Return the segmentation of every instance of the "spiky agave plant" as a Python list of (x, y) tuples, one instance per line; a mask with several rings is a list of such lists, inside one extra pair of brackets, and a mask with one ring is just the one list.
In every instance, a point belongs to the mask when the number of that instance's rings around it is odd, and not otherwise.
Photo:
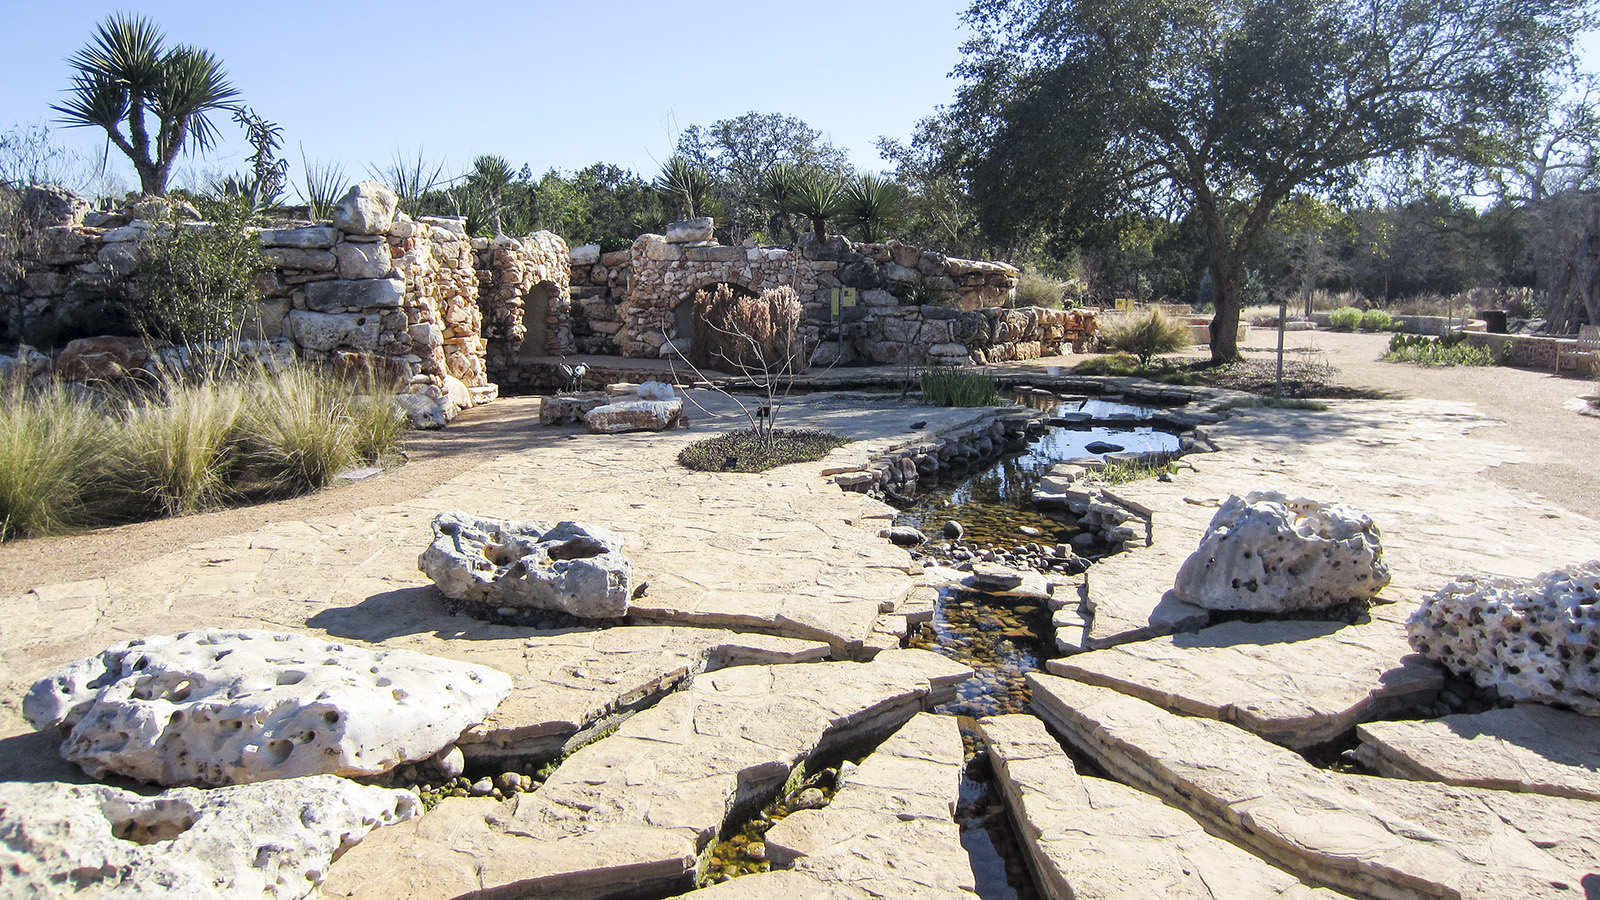
[(68, 60), (76, 73), (66, 102), (52, 107), (67, 127), (98, 127), (104, 129), (111, 143), (128, 156), (140, 178), (143, 194), (164, 195), (174, 161), (183, 149), (210, 149), (218, 135), (206, 114), (233, 108), (230, 102), (239, 95), (229, 83), (220, 62), (208, 51), (185, 45), (166, 48), (164, 35), (147, 17), (116, 14), (100, 25), (93, 41)]
[(681, 219), (690, 219), (709, 214), (712, 204), (713, 183), (709, 175), (681, 155), (674, 155), (667, 163), (652, 186)]
[(846, 185), (844, 191), (845, 218), (856, 230), (862, 240), (869, 242), (878, 242), (884, 240), (888, 228), (898, 213), (901, 196), (899, 184), (868, 172)]

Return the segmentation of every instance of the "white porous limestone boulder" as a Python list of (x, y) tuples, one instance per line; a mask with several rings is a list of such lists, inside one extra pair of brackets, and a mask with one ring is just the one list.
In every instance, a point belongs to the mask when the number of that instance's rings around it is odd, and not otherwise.
[(430, 577), (447, 597), (495, 609), (560, 611), (584, 619), (610, 619), (626, 616), (633, 591), (632, 563), (621, 553), (622, 537), (608, 530), (571, 521), (561, 522), (552, 528), (542, 523), (499, 520), (475, 516), (459, 511), (440, 513), (433, 522), (434, 539), (419, 559), (419, 568)]
[(511, 692), (512, 679), (493, 669), (402, 650), (367, 649), (322, 638), (260, 630), (205, 629), (173, 636), (154, 636), (113, 645), (97, 656), (80, 660), (35, 683), (23, 701), (23, 714), (36, 729), (59, 727), (66, 735), (60, 753), (97, 779), (112, 773), (159, 785), (227, 785), (322, 774), (367, 775), (383, 773), (405, 762), (426, 760), (451, 745), (467, 729), (484, 721)]
[(416, 796), (406, 791), (364, 786), (331, 775), (213, 789), (178, 788), (150, 797), (106, 785), (0, 782), (0, 898), (173, 898), (177, 900), (217, 900), (236, 898), (294, 900), (309, 896), (324, 881), (331, 859), (378, 827), (408, 820), (419, 812)]
[(1463, 576), (1425, 599), (1407, 621), (1410, 645), (1420, 653), (1510, 699), (1563, 705), (1585, 715), (1600, 716), (1600, 610), (1600, 561), (1591, 561), (1547, 572), (1529, 580)]
[(649, 381), (640, 384), (634, 391), (639, 400), (653, 401), (672, 401), (677, 399), (676, 391), (672, 385), (663, 382)]
[(347, 234), (362, 235), (375, 235), (387, 233), (394, 222), (398, 199), (394, 191), (377, 181), (368, 180), (361, 182), (350, 189), (332, 210), (332, 221), (334, 226)]
[(683, 400), (649, 400), (638, 399), (622, 401), (598, 407), (585, 414), (584, 421), (590, 434), (615, 434), (636, 431), (661, 431), (677, 425), (682, 418)]
[(1375, 596), (1391, 579), (1383, 560), (1379, 531), (1366, 514), (1355, 508), (1301, 498), (1291, 499), (1278, 492), (1264, 491), (1231, 497), (1219, 507), (1202, 538), (1198, 549), (1183, 563), (1176, 578), (1175, 593), (1179, 600), (1211, 610), (1240, 610), (1275, 613), (1322, 609)]

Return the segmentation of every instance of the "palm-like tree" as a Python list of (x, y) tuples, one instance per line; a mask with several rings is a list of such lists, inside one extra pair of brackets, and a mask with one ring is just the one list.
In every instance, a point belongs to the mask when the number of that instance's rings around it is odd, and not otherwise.
[(846, 211), (845, 193), (838, 179), (826, 173), (810, 171), (796, 178), (789, 187), (788, 195), (781, 207), (783, 211), (809, 219), (818, 242), (827, 239), (826, 221)]
[(673, 210), (674, 214), (685, 220), (710, 214), (713, 206), (712, 192), (714, 186), (709, 176), (682, 156), (673, 156), (663, 168), (662, 172), (653, 185), (657, 192)]
[[(76, 72), (67, 102), (53, 107), (68, 127), (101, 127), (112, 144), (130, 158), (139, 176), (143, 194), (164, 195), (173, 163), (185, 147), (209, 149), (218, 135), (206, 113), (233, 109), (230, 101), (237, 97), (219, 61), (208, 51), (184, 45), (167, 48), (163, 34), (148, 18), (117, 14), (99, 26), (94, 40), (68, 60)], [(152, 142), (151, 117), (156, 130)]]
[(900, 189), (896, 183), (869, 173), (846, 185), (844, 192), (845, 216), (856, 229), (863, 241), (878, 242), (884, 239), (887, 229), (897, 215), (900, 199)]

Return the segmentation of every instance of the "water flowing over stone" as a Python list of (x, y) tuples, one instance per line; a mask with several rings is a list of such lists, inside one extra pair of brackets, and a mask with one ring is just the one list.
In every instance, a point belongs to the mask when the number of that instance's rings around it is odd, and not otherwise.
[(1600, 716), (1600, 666), (1594, 655), (1600, 643), (1600, 560), (1549, 571), (1531, 580), (1463, 576), (1426, 598), (1406, 623), (1412, 648), (1486, 687), (1492, 687), (1509, 699), (1564, 704), (1585, 715)]
[(627, 614), (633, 589), (632, 564), (621, 552), (622, 538), (609, 530), (574, 522), (562, 522), (553, 527), (540, 523), (499, 520), (475, 516), (459, 511), (440, 513), (433, 522), (434, 540), (419, 559), (419, 566), (448, 597), (497, 609), (559, 611), (584, 619), (619, 618)]
[(97, 779), (111, 773), (161, 785), (227, 785), (321, 774), (363, 775), (383, 773), (405, 762), (428, 759), (486, 718), (511, 691), (511, 678), (492, 669), (401, 650), (371, 650), (318, 638), (259, 630), (206, 629), (173, 636), (152, 636), (115, 645), (35, 683), (23, 702), (24, 715), (35, 728), (61, 727), (67, 734), (60, 753)]
[(363, 786), (332, 775), (206, 790), (179, 788), (149, 797), (106, 785), (0, 782), (0, 898), (42, 900), (73, 897), (170, 898), (177, 900), (221, 900), (227, 898), (298, 900), (311, 894), (323, 881), (332, 858), (376, 828), (410, 819), (419, 811), (416, 797), (410, 792)]
[(1379, 531), (1366, 514), (1351, 507), (1301, 498), (1291, 499), (1279, 492), (1265, 491), (1230, 496), (1215, 513), (1196, 551), (1180, 566), (1174, 590), (1178, 599), (1206, 609), (1281, 612), (1325, 608), (1372, 597), (1390, 582), (1389, 570), (1383, 562)]

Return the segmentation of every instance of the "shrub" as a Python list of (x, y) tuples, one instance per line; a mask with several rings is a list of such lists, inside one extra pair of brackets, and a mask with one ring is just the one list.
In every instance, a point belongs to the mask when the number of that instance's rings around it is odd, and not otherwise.
[(1350, 331), (1359, 327), (1362, 321), (1363, 314), (1362, 310), (1352, 307), (1342, 307), (1331, 311), (1328, 315), (1329, 328), (1340, 331)]
[(4, 402), (0, 404), (0, 540), (57, 533), (89, 523), (98, 482), (104, 476), (112, 442), (112, 422), (90, 403), (54, 386), (41, 393), (31, 393), (20, 381), (4, 387)]
[(1043, 275), (1035, 269), (1029, 267), (1022, 270), (1016, 289), (1015, 307), (1039, 307), (1059, 309), (1063, 307), (1063, 284)]
[(1487, 348), (1470, 345), (1460, 333), (1453, 333), (1439, 338), (1418, 335), (1394, 334), (1391, 338), (1389, 349), (1383, 358), (1387, 361), (1412, 363), (1428, 366), (1490, 366), (1498, 363), (1494, 353)]
[(1362, 331), (1374, 332), (1390, 330), (1393, 324), (1391, 316), (1383, 310), (1371, 309), (1361, 314), (1359, 326)]
[(1189, 326), (1166, 315), (1158, 309), (1151, 309), (1141, 314), (1130, 314), (1113, 318), (1101, 327), (1100, 336), (1103, 343), (1117, 350), (1129, 353), (1137, 357), (1141, 368), (1147, 368), (1154, 357), (1159, 354), (1180, 351), (1191, 344)]
[(922, 401), (927, 405), (947, 407), (975, 407), (1000, 405), (998, 384), (995, 379), (980, 372), (952, 367), (937, 367), (923, 370), (921, 374)]
[(685, 467), (700, 471), (762, 472), (780, 465), (819, 460), (832, 450), (849, 442), (843, 438), (827, 432), (812, 430), (776, 430), (766, 434), (754, 429), (744, 429), (702, 440), (685, 448), (679, 453), (678, 462)]
[(797, 293), (789, 286), (766, 290), (761, 295), (723, 283), (711, 290), (697, 292), (695, 299), (695, 349), (709, 364), (747, 375), (760, 373), (799, 372), (802, 367), (803, 344), (798, 335), (802, 309)]
[(251, 211), (240, 199), (216, 201), (196, 199), (209, 224), (195, 225), (168, 222), (159, 224), (140, 241), (135, 286), (128, 298), (137, 323), (147, 336), (180, 344), (201, 346), (237, 342), (248, 316), (256, 307), (260, 298), (255, 276), (267, 267), (255, 233), (250, 229)]

